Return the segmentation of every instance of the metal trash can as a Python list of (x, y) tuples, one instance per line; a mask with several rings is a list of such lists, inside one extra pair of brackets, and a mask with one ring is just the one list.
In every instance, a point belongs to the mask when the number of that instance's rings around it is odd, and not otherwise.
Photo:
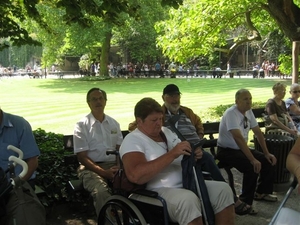
[[(272, 153), (277, 159), (277, 163), (275, 167), (275, 176), (274, 183), (286, 183), (290, 181), (291, 174), (290, 173), (286, 168), (286, 159), (289, 152), (292, 148), (296, 141), (293, 137), (284, 135), (272, 134), (264, 134), (267, 147), (270, 153)], [(262, 152), (262, 148), (260, 146), (256, 137), (254, 135), (254, 143), (255, 149)]]

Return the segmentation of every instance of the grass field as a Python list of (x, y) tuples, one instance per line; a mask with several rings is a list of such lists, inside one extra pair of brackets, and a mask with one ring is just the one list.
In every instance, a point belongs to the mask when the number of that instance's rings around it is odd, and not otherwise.
[(120, 124), (122, 130), (127, 129), (128, 124), (134, 120), (133, 109), (137, 101), (144, 97), (151, 97), (162, 103), (161, 97), (163, 88), (170, 83), (178, 85), (182, 93), (181, 104), (192, 108), (194, 112), (200, 115), (203, 121), (207, 121), (210, 117), (205, 113), (208, 107), (224, 104), (233, 104), (235, 92), (241, 88), (247, 88), (252, 92), (253, 101), (264, 101), (273, 96), (272, 87), (276, 82), (281, 82), (286, 83), (289, 87), (291, 80), (239, 78), (229, 79), (211, 79), (193, 78), (189, 79), (183, 78), (171, 79), (167, 78), (163, 79), (115, 79), (104, 81), (81, 81), (77, 79), (39, 79), (17, 78), (0, 78), (0, 106), (4, 111), (22, 116), (29, 121), (33, 129), (42, 128), (48, 132), (52, 132), (66, 134), (72, 134), (75, 123), (90, 111), (85, 99), (87, 91), (93, 87), (99, 87), (107, 92), (108, 96), (108, 100), (105, 112), (117, 120)]

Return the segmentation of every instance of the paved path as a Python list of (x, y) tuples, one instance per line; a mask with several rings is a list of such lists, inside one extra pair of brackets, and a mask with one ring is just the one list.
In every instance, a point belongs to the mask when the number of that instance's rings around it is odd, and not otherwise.
[[(240, 216), (236, 215), (236, 225), (268, 225), (272, 218), (276, 212), (281, 202), (285, 196), (286, 192), (289, 187), (289, 183), (284, 185), (277, 185), (276, 189), (280, 191), (275, 193), (278, 197), (278, 202), (273, 203), (262, 201), (254, 201), (254, 207), (260, 212), (254, 216), (248, 215)], [(96, 217), (93, 215), (89, 215), (85, 212), (81, 212), (79, 208), (70, 204), (65, 205), (61, 205), (53, 208), (52, 211), (49, 211), (48, 215), (47, 225), (97, 225), (96, 221)], [(293, 209), (300, 212), (300, 196), (294, 190), (287, 202), (286, 207)], [(234, 175), (235, 181), (235, 186), (237, 193), (240, 193), (242, 177), (240, 173), (234, 169), (231, 169)], [(226, 172), (222, 170), (222, 173), (226, 180)]]

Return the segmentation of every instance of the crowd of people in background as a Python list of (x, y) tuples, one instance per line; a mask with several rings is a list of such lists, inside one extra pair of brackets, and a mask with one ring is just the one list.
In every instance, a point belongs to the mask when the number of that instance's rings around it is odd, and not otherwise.
[(274, 62), (273, 62), (269, 60), (264, 60), (260, 66), (259, 63), (253, 63), (252, 65), (253, 75), (256, 77), (260, 76), (258, 77), (262, 78), (267, 77), (281, 76), (281, 74), (279, 70), (279, 65)]
[[(107, 66), (107, 68), (111, 77), (132, 77), (142, 75), (149, 76), (151, 72), (152, 74), (155, 73), (161, 77), (163, 77), (166, 75), (171, 75), (179, 71), (195, 71), (200, 69), (197, 63), (190, 65), (184, 65), (179, 63), (169, 62), (162, 63), (157, 61), (157, 62), (152, 64), (144, 63), (133, 63), (131, 62), (122, 64), (120, 63), (115, 64), (111, 62)], [(79, 75), (90, 75), (94, 76), (100, 74), (100, 62), (92, 62), (89, 69), (81, 68), (79, 70)]]

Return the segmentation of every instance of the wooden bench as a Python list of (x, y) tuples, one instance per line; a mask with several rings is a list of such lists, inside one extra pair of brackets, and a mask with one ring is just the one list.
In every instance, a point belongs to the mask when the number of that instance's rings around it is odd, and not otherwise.
[(232, 168), (233, 167), (219, 161), (218, 160), (216, 154), (215, 148), (217, 147), (217, 139), (214, 135), (220, 134), (219, 133), (219, 128), (220, 122), (207, 122), (203, 124), (204, 130), (204, 136), (208, 135), (209, 137), (202, 147), (205, 148), (209, 148), (210, 151), (214, 158), (215, 158), (217, 166), (221, 169), (224, 169), (226, 172), (228, 176), (228, 182), (234, 194), (235, 196), (236, 194), (236, 192), (234, 186), (234, 179), (232, 171), (231, 170)]
[[(208, 136), (207, 140), (203, 146), (203, 148), (209, 148), (210, 151), (214, 158), (216, 159), (218, 167), (225, 170), (228, 176), (228, 182), (234, 194), (236, 194), (236, 192), (234, 186), (234, 179), (232, 171), (231, 172), (232, 167), (222, 162), (218, 161), (218, 160), (216, 156), (216, 152), (215, 148), (217, 147), (217, 139), (216, 135), (220, 134), (219, 133), (219, 128), (220, 122), (205, 122), (207, 123), (203, 123), (204, 131), (204, 136)], [(258, 120), (258, 124), (260, 128), (264, 128), (265, 124), (263, 120), (264, 116), (264, 108), (259, 108), (255, 109), (252, 109), (253, 113), (255, 117)]]

